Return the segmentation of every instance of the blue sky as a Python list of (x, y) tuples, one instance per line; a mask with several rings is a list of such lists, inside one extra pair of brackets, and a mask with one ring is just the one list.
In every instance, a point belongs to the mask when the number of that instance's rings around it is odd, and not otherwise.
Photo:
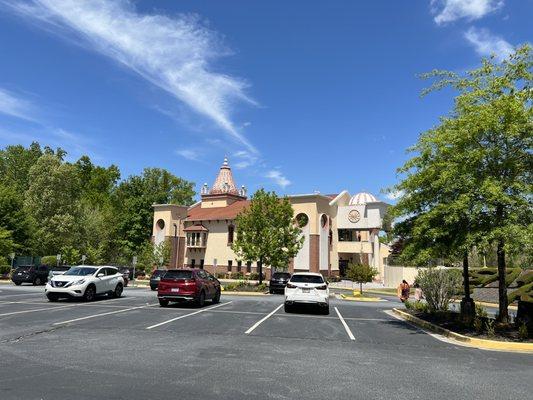
[(533, 0), (339, 1), (296, 1), (198, 0), (164, 1), (0, 0), (0, 146), (37, 141), (66, 149), (71, 160), (88, 153), (97, 164), (118, 164), (124, 177), (141, 172), (144, 167), (161, 167), (196, 183), (198, 191), (203, 182), (212, 183), (225, 154), (229, 157), (238, 184), (248, 186), (251, 193), (261, 186), (285, 194), (320, 192), (327, 193), (369, 191), (386, 200), (381, 190), (397, 182), (396, 170), (406, 159), (405, 149), (450, 110), (453, 93), (445, 91), (420, 99), (420, 90), (429, 84), (416, 76), (435, 68), (462, 71), (478, 65), (480, 57), (493, 54), (502, 59), (517, 45), (532, 41)]

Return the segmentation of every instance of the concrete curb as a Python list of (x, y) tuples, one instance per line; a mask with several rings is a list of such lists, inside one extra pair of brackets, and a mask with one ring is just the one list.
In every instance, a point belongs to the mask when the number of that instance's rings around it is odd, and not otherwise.
[(375, 297), (359, 297), (349, 296), (341, 294), (339, 298), (346, 301), (365, 302), (387, 302), (387, 300)]
[(485, 339), (473, 338), (463, 335), (457, 333), (423, 320), (397, 308), (393, 308), (393, 312), (405, 320), (425, 329), (432, 331), (448, 338), (459, 342), (463, 345), (485, 350), (493, 350), (513, 352), (533, 353), (533, 343), (504, 342)]

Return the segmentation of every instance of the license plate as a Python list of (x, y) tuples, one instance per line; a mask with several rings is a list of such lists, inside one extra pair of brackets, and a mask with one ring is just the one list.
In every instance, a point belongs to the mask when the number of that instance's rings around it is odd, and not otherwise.
[(23, 274), (19, 272), (18, 274), (19, 276)]
[(308, 288), (304, 288), (302, 289), (303, 293), (310, 293), (310, 289)]
[(171, 292), (179, 292), (179, 288), (171, 288)]

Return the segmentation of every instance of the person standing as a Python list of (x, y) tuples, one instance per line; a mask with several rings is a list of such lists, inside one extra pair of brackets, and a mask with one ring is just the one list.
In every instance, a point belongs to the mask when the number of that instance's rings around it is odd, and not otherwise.
[(410, 286), (406, 280), (402, 280), (398, 288), (398, 296), (401, 301), (404, 302), (409, 299)]

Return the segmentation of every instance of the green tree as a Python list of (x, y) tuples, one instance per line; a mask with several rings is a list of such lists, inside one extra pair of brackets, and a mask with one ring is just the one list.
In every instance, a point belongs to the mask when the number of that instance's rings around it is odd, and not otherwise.
[(0, 258), (2, 258), (7, 257), (10, 253), (14, 251), (16, 247), (15, 242), (13, 241), (11, 232), (6, 229), (2, 227), (0, 227)]
[(499, 282), (499, 319), (504, 322), (508, 321), (505, 275), (508, 255), (521, 251), (531, 230), (532, 218), (531, 202), (533, 161), (533, 125), (532, 56), (531, 47), (526, 45), (518, 49), (509, 59), (498, 64), (493, 58), (483, 60), (481, 67), (461, 75), (447, 71), (436, 71), (424, 75), (425, 78), (435, 78), (436, 82), (426, 93), (448, 87), (459, 92), (451, 115), (442, 119), (439, 125), (421, 135), (417, 143), (411, 150), (416, 154), (399, 171), (406, 176), (394, 189), (405, 192), (392, 212), (397, 216), (406, 218), (394, 228), (405, 240), (404, 254), (423, 262), (445, 254), (463, 260), (464, 268), (468, 270), (468, 253), (473, 247), (488, 248), (493, 244), (497, 247)]
[(346, 272), (346, 277), (354, 282), (359, 283), (360, 287), (360, 292), (362, 296), (363, 290), (362, 284), (365, 283), (371, 282), (378, 273), (377, 269), (365, 264), (359, 263), (350, 263)]
[(232, 248), (239, 258), (248, 261), (258, 260), (259, 272), (259, 283), (262, 283), (262, 265), (269, 265), (273, 268), (286, 268), (291, 258), (295, 257), (303, 243), (303, 239), (300, 228), (295, 224), (292, 206), (287, 198), (280, 198), (273, 192), (267, 192), (262, 188), (253, 195), (249, 206), (236, 217), (236, 238), (232, 244)]
[(77, 222), (78, 211), (79, 181), (76, 171), (72, 165), (64, 163), (59, 157), (49, 154), (45, 154), (32, 166), (29, 172), (29, 187), (25, 194), (24, 205), (32, 224), (34, 248), (40, 254), (57, 254), (63, 246), (75, 246), (79, 236), (79, 226)]
[(18, 193), (13, 187), (6, 186), (5, 184), (0, 183), (0, 226), (11, 232), (12, 239), (19, 252), (28, 252), (30, 249), (30, 228), (28, 219), (25, 211), (23, 207), (23, 197), (22, 193)]
[(11, 188), (15, 191), (22, 194), (29, 187), (29, 170), (43, 154), (43, 152), (40, 146), (37, 142), (34, 142), (27, 148), (21, 145), (8, 146), (4, 149), (0, 151), (0, 182)]
[(155, 168), (146, 168), (141, 176), (131, 176), (120, 184), (114, 197), (114, 207), (117, 212), (117, 236), (124, 253), (130, 257), (136, 253), (138, 248), (151, 236), (153, 213), (153, 204), (161, 204), (170, 203), (184, 205), (189, 205), (193, 203), (193, 197), (195, 193), (193, 189), (194, 184), (176, 176), (163, 169)]

